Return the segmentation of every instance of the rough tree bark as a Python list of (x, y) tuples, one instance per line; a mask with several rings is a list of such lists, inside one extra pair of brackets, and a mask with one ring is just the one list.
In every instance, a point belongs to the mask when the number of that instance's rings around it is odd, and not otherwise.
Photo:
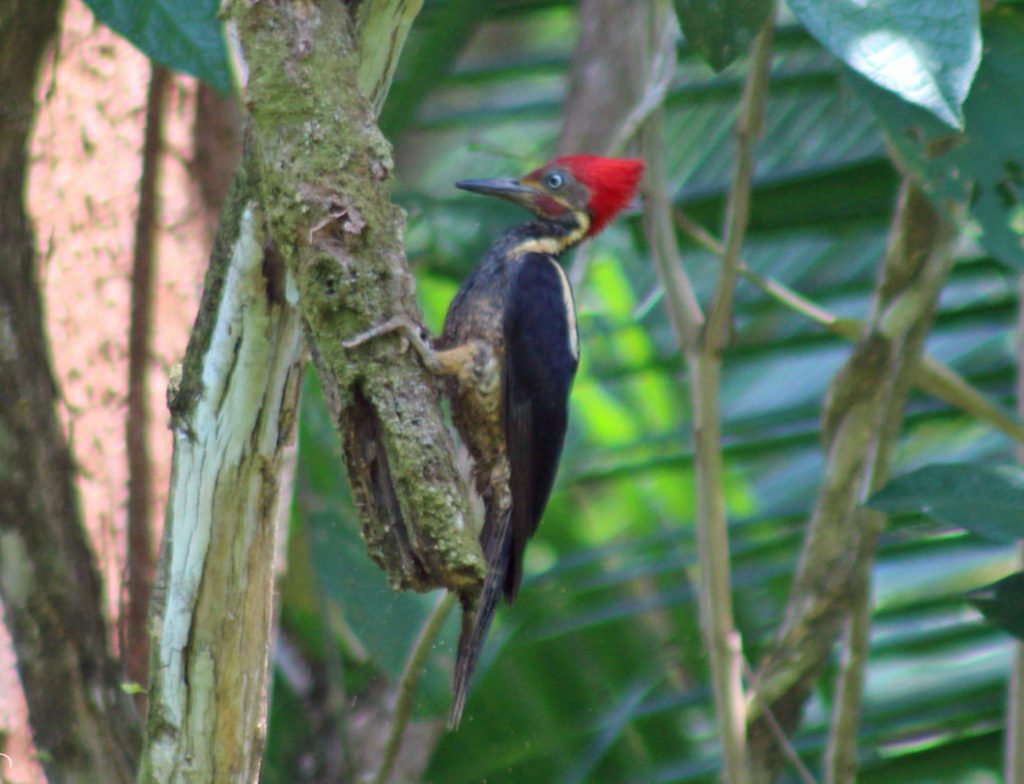
[(108, 647), (109, 631), (102, 611), (101, 586), (83, 524), (75, 481), (75, 466), (55, 410), (59, 396), (52, 372), (44, 328), (34, 237), (24, 205), (28, 134), (34, 117), (39, 67), (57, 28), (61, 3), (53, 0), (16, 0), (0, 6), (0, 590), (40, 757), (51, 782), (127, 782), (133, 780), (139, 745), (139, 730), (134, 708), (121, 687), (123, 676)]
[(151, 678), (146, 742), (140, 779), (144, 781), (255, 781), (258, 776), (265, 732), (267, 667), (272, 613), (273, 559), (279, 476), (283, 449), (293, 436), (303, 358), (301, 327), (296, 311), (285, 301), (281, 261), (264, 250), (252, 176), (239, 176), (225, 210), (196, 328), (191, 338), (184, 373), (193, 383), (170, 393), (175, 446), (170, 493), (159, 575), (153, 594)]
[(386, 337), (348, 351), (341, 342), (399, 313), (416, 323), (422, 319), (414, 297), (415, 282), (404, 259), (404, 214), (389, 201), (388, 183), (393, 165), (389, 146), (377, 127), (375, 105), (379, 91), (361, 74), (363, 53), (380, 49), (381, 31), (368, 32), (369, 21), (351, 17), (345, 5), (326, 2), (319, 4), (234, 4), (234, 17), (249, 70), (248, 96), (262, 196), (269, 231), (295, 280), (298, 304), (312, 339), (312, 351), (331, 414), (341, 434), (348, 473), (370, 555), (387, 572), (393, 587), (421, 590), (443, 587), (460, 592), (468, 603), (481, 583), (483, 568), (463, 486), (455, 466), (453, 441), (441, 417), (432, 379), (413, 356), (395, 357), (402, 338)]

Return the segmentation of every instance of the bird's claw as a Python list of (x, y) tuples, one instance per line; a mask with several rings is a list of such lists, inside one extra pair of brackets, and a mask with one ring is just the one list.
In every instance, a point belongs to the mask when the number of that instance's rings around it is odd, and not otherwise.
[(415, 332), (415, 327), (405, 316), (395, 316), (349, 339), (342, 342), (342, 346), (347, 349), (355, 348), (373, 339), (395, 331)]
[(410, 345), (416, 350), (429, 370), (436, 373), (443, 371), (430, 344), (423, 328), (402, 314), (391, 318), (341, 343), (347, 349), (355, 348), (373, 339), (396, 331), (402, 333), (402, 337), (407, 341), (403, 351)]

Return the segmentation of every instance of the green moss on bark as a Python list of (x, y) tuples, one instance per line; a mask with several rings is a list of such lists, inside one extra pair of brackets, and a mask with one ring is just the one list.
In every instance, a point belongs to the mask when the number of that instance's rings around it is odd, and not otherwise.
[(235, 3), (233, 11), (249, 67), (248, 96), (259, 168), (260, 190), (269, 232), (297, 282), (301, 308), (332, 414), (343, 440), (349, 476), (371, 556), (386, 570), (394, 586), (422, 590), (442, 586), (459, 591), (469, 601), (482, 582), (483, 562), (475, 537), (468, 534), (469, 506), (454, 461), (454, 445), (443, 422), (433, 381), (413, 356), (399, 353), (397, 337), (384, 337), (353, 350), (344, 349), (343, 341), (398, 313), (417, 323), (421, 319), (403, 249), (404, 213), (390, 201), (391, 148), (376, 126), (374, 109), (359, 89), (359, 60), (346, 7), (333, 1), (314, 6), (307, 3)]

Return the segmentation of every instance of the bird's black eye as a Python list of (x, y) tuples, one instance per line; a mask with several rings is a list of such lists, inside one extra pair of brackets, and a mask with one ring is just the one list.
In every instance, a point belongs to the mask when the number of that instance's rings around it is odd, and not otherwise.
[(564, 178), (562, 174), (558, 172), (552, 172), (545, 177), (544, 184), (551, 190), (558, 190), (564, 183)]

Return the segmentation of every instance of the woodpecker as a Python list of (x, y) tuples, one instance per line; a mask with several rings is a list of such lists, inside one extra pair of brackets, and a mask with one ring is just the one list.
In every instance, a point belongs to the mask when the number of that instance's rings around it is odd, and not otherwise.
[(473, 481), (486, 509), (480, 539), (487, 569), (484, 586), (475, 606), (465, 607), (457, 653), (449, 728), (458, 727), (475, 666), (501, 596), (511, 604), (521, 583), (525, 545), (537, 528), (551, 492), (567, 429), (569, 394), (579, 360), (579, 343), (572, 286), (557, 260), (568, 249), (600, 232), (633, 198), (645, 164), (638, 160), (575, 155), (560, 157), (518, 179), (462, 180), (455, 185), (464, 190), (508, 200), (527, 208), (537, 218), (507, 230), (491, 246), (477, 268), (462, 285), (450, 305), (441, 336), (430, 346), (405, 320), (395, 318), (344, 344), (350, 347), (388, 331), (402, 328), (431, 371), (445, 378), (454, 424), (473, 459)]

